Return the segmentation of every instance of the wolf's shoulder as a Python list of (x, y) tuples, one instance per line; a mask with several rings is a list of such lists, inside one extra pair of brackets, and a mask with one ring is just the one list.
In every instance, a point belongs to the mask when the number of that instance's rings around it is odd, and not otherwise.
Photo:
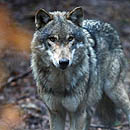
[(86, 19), (88, 20), (84, 20), (83, 23), (83, 28), (84, 28), (91, 32), (92, 33), (117, 33), (115, 29), (114, 30), (114, 26), (113, 28), (112, 25), (106, 22), (105, 22), (98, 20), (92, 20)]
[(102, 44), (100, 43), (105, 43), (103, 44), (109, 48), (109, 49), (113, 49), (120, 48), (121, 46), (120, 39), (118, 34), (115, 28), (110, 24), (109, 23), (98, 20), (87, 20), (89, 19), (83, 21), (83, 28), (85, 29), (91, 34), (95, 41), (98, 45), (99, 46)]

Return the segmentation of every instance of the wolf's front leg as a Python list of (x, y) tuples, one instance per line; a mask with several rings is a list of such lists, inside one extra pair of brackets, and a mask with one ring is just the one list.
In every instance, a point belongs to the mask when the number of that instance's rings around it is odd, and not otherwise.
[(65, 126), (65, 122), (66, 112), (65, 111), (59, 112), (54, 112), (51, 111), (49, 112), (50, 116), (50, 130), (64, 130)]
[(87, 117), (87, 115), (86, 111), (82, 112), (77, 112), (71, 113), (69, 114), (70, 118), (70, 130), (88, 130), (88, 128), (90, 124), (90, 119), (91, 118)]

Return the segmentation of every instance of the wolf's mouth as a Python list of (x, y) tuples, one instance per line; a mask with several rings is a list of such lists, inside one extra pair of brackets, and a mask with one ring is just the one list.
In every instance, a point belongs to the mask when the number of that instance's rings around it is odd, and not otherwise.
[(65, 58), (64, 58), (59, 61), (59, 65), (60, 69), (64, 70), (65, 69), (67, 68), (69, 64), (69, 60)]

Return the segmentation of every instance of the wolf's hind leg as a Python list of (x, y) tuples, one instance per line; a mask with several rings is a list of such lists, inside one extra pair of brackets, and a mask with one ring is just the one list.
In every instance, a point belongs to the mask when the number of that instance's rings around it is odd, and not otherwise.
[(115, 102), (115, 105), (122, 109), (126, 115), (128, 119), (130, 125), (130, 101), (127, 93), (123, 85), (121, 78), (121, 73), (125, 73), (121, 71), (122, 69), (120, 63), (118, 59), (114, 59), (116, 60), (113, 60), (113, 63), (112, 61), (108, 69), (110, 71), (107, 74), (104, 85), (104, 90), (107, 95), (113, 102), (114, 104)]
[(118, 89), (114, 88), (105, 89), (105, 92), (108, 96), (115, 104), (117, 106), (123, 110), (123, 113), (124, 111), (128, 119), (130, 125), (130, 101), (128, 96), (124, 88), (120, 88), (120, 86)]

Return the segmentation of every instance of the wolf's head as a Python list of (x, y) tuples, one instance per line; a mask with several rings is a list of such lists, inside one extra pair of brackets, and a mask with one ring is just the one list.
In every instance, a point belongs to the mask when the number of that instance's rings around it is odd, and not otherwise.
[(55, 66), (57, 68), (63, 69), (63, 70), (74, 65), (78, 65), (84, 56), (84, 54), (83, 52), (85, 48), (84, 35), (82, 27), (83, 19), (83, 12), (82, 8), (78, 7), (73, 10), (69, 12), (58, 12), (60, 11), (52, 12), (47, 12), (43, 9), (41, 9), (37, 12), (35, 17), (36, 31), (33, 38), (32, 43), (32, 52), (37, 52), (42, 59), (43, 62), (50, 66), (51, 65)]

